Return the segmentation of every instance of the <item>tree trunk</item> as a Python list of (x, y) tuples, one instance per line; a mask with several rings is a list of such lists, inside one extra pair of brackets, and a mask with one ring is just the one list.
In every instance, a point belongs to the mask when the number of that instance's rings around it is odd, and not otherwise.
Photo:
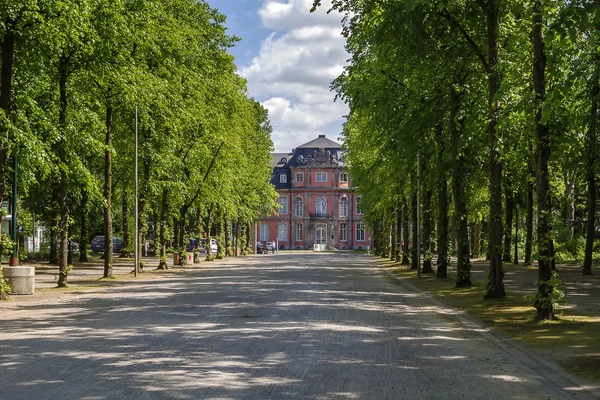
[(551, 202), (548, 167), (550, 156), (550, 130), (548, 125), (542, 121), (542, 105), (545, 99), (545, 75), (546, 61), (541, 0), (536, 0), (533, 4), (533, 50), (534, 54), (533, 71), (533, 82), (537, 100), (539, 104), (535, 114), (536, 132), (536, 159), (537, 193), (537, 214), (538, 220), (537, 239), (539, 256), (538, 263), (538, 292), (534, 304), (537, 311), (537, 318), (542, 320), (554, 318), (554, 306), (552, 302), (552, 294), (554, 287), (551, 281), (552, 275), (552, 262), (553, 254), (552, 249)]
[(507, 186), (505, 189), (505, 212), (504, 235), (504, 241), (503, 262), (511, 262), (512, 226), (512, 221), (514, 209), (514, 199), (513, 195), (507, 184)]
[(211, 241), (212, 215), (213, 217), (213, 206), (211, 205), (208, 212), (206, 227), (206, 249), (207, 259), (209, 259), (213, 256), (210, 243)]
[(88, 262), (87, 254), (88, 232), (88, 195), (87, 191), (84, 187), (82, 190), (81, 213), (80, 238), (79, 245), (80, 249), (79, 262)]
[(397, 218), (396, 216), (397, 212), (397, 208), (392, 208), (390, 214), (389, 218), (390, 222), (390, 246), (389, 259), (394, 261), (396, 257), (397, 247), (397, 238), (396, 234), (397, 230), (396, 222)]
[(456, 287), (468, 287), (472, 286), (471, 275), (470, 250), (468, 232), (468, 220), (464, 190), (465, 184), (463, 180), (464, 158), (462, 154), (459, 155), (459, 127), (457, 123), (461, 100), (458, 93), (453, 88), (450, 95), (451, 99), (451, 103), (450, 124), (449, 124), (451, 139), (450, 138), (452, 166), (452, 187), (455, 210), (454, 216), (455, 224), (455, 232), (457, 244), (457, 266)]
[(402, 258), (402, 204), (399, 200), (395, 205), (396, 211), (396, 225), (395, 223), (396, 230), (395, 234), (397, 243), (396, 248), (396, 252), (394, 256), (394, 261), (400, 262)]
[(474, 242), (473, 255), (476, 259), (477, 258), (481, 256), (481, 229), (482, 231), (481, 221), (477, 221), (474, 225), (474, 237), (473, 244)]
[(574, 229), (575, 213), (575, 180), (571, 178), (567, 180), (566, 185), (565, 191), (566, 209), (566, 219), (571, 229), (572, 234)]
[(501, 138), (496, 128), (500, 105), (496, 97), (500, 85), (498, 73), (496, 66), (499, 61), (499, 42), (498, 38), (499, 18), (499, 7), (496, 0), (487, 0), (484, 9), (486, 13), (487, 25), (488, 52), (487, 67), (488, 84), (489, 152), (490, 206), (489, 246), (490, 256), (489, 278), (488, 287), (485, 298), (502, 298), (506, 296), (503, 280), (504, 275), (502, 263), (502, 166), (499, 151)]
[(403, 199), (402, 212), (402, 233), (403, 237), (402, 252), (402, 260), (401, 265), (410, 265), (409, 254), (409, 248), (408, 244), (409, 240), (409, 226), (408, 207), (406, 199)]
[(59, 72), (59, 128), (62, 134), (62, 138), (55, 144), (55, 151), (62, 166), (59, 171), (58, 182), (56, 190), (58, 197), (59, 220), (58, 227), (60, 248), (58, 260), (59, 262), (59, 277), (57, 283), (58, 287), (67, 287), (68, 261), (68, 241), (69, 211), (67, 194), (68, 192), (68, 184), (66, 170), (66, 151), (65, 147), (66, 129), (66, 119), (68, 102), (66, 93), (68, 74), (68, 61), (63, 55), (60, 59)]
[(168, 193), (166, 189), (163, 189), (161, 205), (160, 219), (159, 224), (159, 236), (160, 256), (160, 260), (157, 269), (162, 270), (168, 270), (168, 264), (166, 260), (166, 250), (165, 231), (165, 227), (167, 223), (167, 215), (166, 217), (168, 202)]
[(106, 116), (105, 125), (106, 129), (105, 144), (105, 173), (104, 196), (105, 203), (104, 210), (104, 251), (105, 255), (104, 260), (104, 278), (109, 278), (113, 276), (112, 266), (113, 262), (113, 252), (112, 239), (113, 235), (112, 216), (112, 140), (113, 118), (113, 107), (107, 104), (106, 111)]
[(533, 186), (530, 182), (527, 185), (527, 194), (526, 227), (525, 253), (524, 265), (531, 265), (532, 254), (533, 232), (533, 204), (534, 200), (533, 191)]
[(431, 236), (431, 205), (432, 191), (427, 189), (424, 193), (423, 204), (423, 229), (424, 257), (422, 274), (431, 273), (433, 272), (431, 256), (431, 249), (432, 245)]
[(438, 147), (437, 151), (438, 185), (438, 220), (437, 267), (436, 278), (441, 279), (447, 279), (448, 252), (448, 210), (447, 187), (446, 171), (444, 159), (444, 145), (443, 128), (441, 124), (436, 125), (436, 135)]
[(4, 136), (0, 143), (0, 206), (4, 199), (6, 180), (6, 174), (8, 166), (8, 154), (6, 146), (9, 139), (9, 131), (11, 111), (12, 81), (15, 44), (16, 37), (14, 31), (15, 22), (9, 19), (5, 21), (4, 30), (4, 35), (0, 43), (2, 55), (2, 59), (0, 83), (0, 107), (4, 113), (4, 118), (0, 118), (0, 135)]
[(129, 248), (129, 230), (128, 213), (127, 192), (124, 188), (122, 199), (122, 220), (123, 242), (123, 248)]
[(515, 232), (514, 251), (514, 255), (513, 264), (517, 265), (519, 264), (518, 249), (519, 234), (518, 232), (519, 224), (518, 209), (518, 205), (516, 205), (515, 208)]
[(588, 131), (588, 146), (586, 177), (588, 189), (587, 198), (586, 244), (585, 249), (584, 263), (582, 271), (583, 275), (592, 275), (592, 265), (593, 247), (595, 232), (595, 220), (596, 212), (597, 190), (596, 186), (597, 164), (598, 130), (599, 108), (600, 83), (599, 82), (600, 68), (597, 63), (600, 63), (600, 57), (596, 57), (595, 78), (591, 91), (591, 110), (590, 121)]
[(419, 266), (420, 256), (419, 247), (420, 249), (420, 239), (418, 233), (418, 227), (419, 223), (417, 210), (418, 206), (417, 200), (416, 185), (415, 186), (415, 191), (412, 196), (412, 236), (411, 259), (411, 270), (417, 270)]

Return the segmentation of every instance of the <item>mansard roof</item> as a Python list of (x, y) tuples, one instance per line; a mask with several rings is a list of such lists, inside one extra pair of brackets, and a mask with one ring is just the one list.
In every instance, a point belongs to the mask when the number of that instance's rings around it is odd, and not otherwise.
[(319, 135), (317, 138), (298, 147), (302, 149), (312, 148), (317, 149), (323, 148), (324, 149), (341, 149), (341, 145), (338, 143), (327, 138), (326, 139), (326, 135)]
[[(272, 167), (281, 167), (286, 165), (293, 156), (293, 154), (289, 153), (271, 153), (272, 157), (272, 161), (271, 163)], [(285, 162), (282, 163), (282, 159), (283, 161), (285, 158)]]

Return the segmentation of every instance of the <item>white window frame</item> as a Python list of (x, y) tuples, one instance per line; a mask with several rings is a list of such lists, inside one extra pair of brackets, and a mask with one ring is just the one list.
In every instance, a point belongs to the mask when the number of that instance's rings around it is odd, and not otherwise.
[(348, 224), (344, 222), (340, 224), (340, 242), (346, 242), (348, 241), (348, 237), (347, 232)]
[(269, 241), (269, 224), (265, 222), (262, 222), (260, 225), (260, 241)]
[[(278, 209), (278, 213), (279, 215), (283, 215), (288, 214), (289, 205), (287, 196), (280, 196), (278, 199), (279, 208)], [(286, 199), (285, 200), (285, 201), (282, 200)]]
[(278, 227), (278, 238), (280, 242), (287, 242), (288, 240), (288, 226), (286, 222), (279, 222)]
[(280, 173), (279, 178), (280, 183), (287, 183), (287, 174), (281, 174)]
[[(328, 182), (328, 173), (326, 172), (320, 171), (316, 173), (316, 182), (317, 182), (321, 183)], [(321, 180), (320, 178), (321, 176)]]
[[(324, 217), (328, 215), (328, 202), (326, 197), (322, 195), (319, 195), (315, 201), (315, 209), (317, 216), (322, 217)], [(319, 206), (319, 204), (324, 204), (324, 211), (323, 209), (323, 205)]]
[(346, 172), (341, 172), (340, 175), (340, 182), (348, 182), (348, 173)]
[(362, 206), (360, 209), (359, 207), (360, 203), (362, 199), (362, 196), (357, 196), (356, 199), (356, 213), (357, 215), (361, 215), (364, 214), (364, 209), (363, 211)]
[(364, 242), (365, 240), (365, 223), (363, 222), (358, 222), (356, 225), (356, 241), (359, 242)]
[(297, 173), (296, 172), (295, 177), (297, 183), (304, 182), (304, 174), (302, 173)]
[(345, 196), (340, 199), (340, 217), (344, 218), (348, 217), (348, 200)]
[(297, 223), (296, 226), (296, 242), (302, 242), (303, 240), (303, 224), (301, 223)]
[(302, 217), (303, 215), (303, 210), (304, 204), (303, 206), (303, 201), (302, 197), (298, 196), (295, 200), (295, 215), (298, 217)]

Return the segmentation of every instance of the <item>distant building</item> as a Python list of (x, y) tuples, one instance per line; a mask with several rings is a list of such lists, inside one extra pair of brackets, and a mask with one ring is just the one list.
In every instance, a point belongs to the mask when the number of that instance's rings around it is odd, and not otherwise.
[(277, 241), (281, 249), (313, 249), (316, 243), (320, 249), (368, 249), (370, 234), (363, 220), (363, 211), (360, 204), (360, 197), (351, 191), (351, 179), (347, 171), (340, 145), (320, 134), (319, 137), (294, 149), (289, 153), (272, 153), (274, 170), (271, 181), (279, 195), (278, 201), (279, 205), (278, 214), (259, 219), (257, 237), (260, 242)]

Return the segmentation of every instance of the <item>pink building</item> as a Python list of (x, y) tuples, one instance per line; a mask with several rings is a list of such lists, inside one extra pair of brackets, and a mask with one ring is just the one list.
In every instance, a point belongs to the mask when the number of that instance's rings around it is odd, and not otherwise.
[(277, 241), (281, 249), (313, 249), (315, 244), (328, 249), (365, 249), (369, 246), (370, 234), (363, 220), (363, 211), (360, 205), (360, 198), (351, 189), (351, 180), (346, 169), (340, 145), (320, 134), (319, 137), (294, 149), (289, 153), (272, 153), (274, 170), (271, 181), (279, 195), (279, 213), (259, 219), (257, 237), (260, 242)]

